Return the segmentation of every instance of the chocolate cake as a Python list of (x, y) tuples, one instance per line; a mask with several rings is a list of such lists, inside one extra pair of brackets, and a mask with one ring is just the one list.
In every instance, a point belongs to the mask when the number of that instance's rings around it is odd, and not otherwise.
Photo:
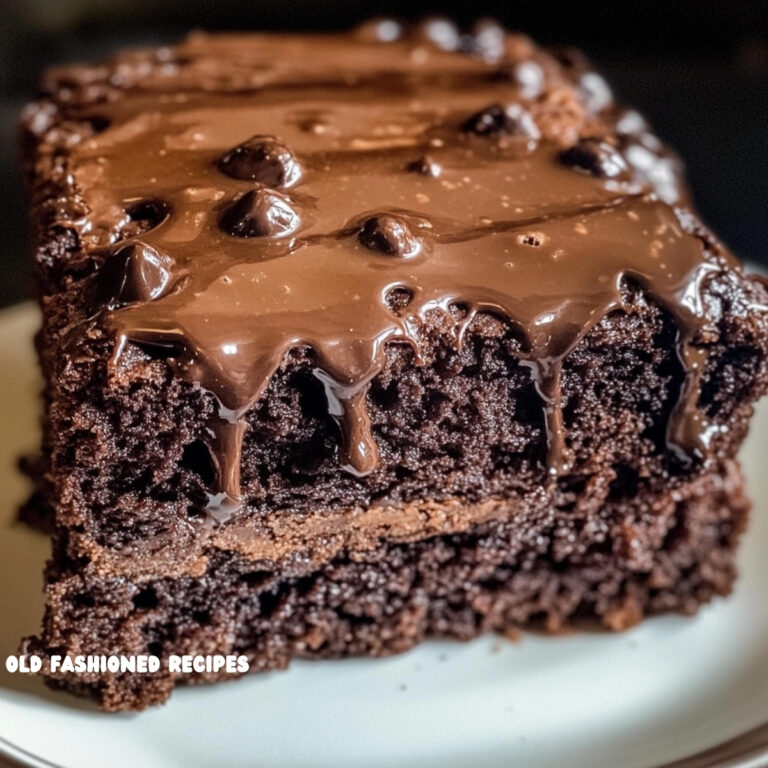
[[(443, 20), (407, 27), (382, 20), (346, 35), (194, 35), (176, 47), (120, 54), (104, 64), (51, 70), (23, 119), (23, 150), (36, 243), (37, 283), (44, 321), (38, 349), (46, 384), (43, 453), (35, 511), (53, 530), (42, 633), (23, 647), (47, 660), (53, 654), (235, 654), (247, 657), (252, 670), (283, 668), (291, 658), (390, 654), (429, 637), (459, 638), (535, 625), (553, 632), (584, 619), (622, 630), (650, 613), (689, 612), (733, 586), (735, 549), (749, 510), (735, 458), (756, 400), (768, 386), (768, 290), (749, 276), (693, 213), (677, 157), (658, 140), (638, 113), (617, 106), (607, 84), (578, 52), (543, 50), (487, 21), (465, 35)], [(166, 700), (175, 684), (233, 677), (230, 671), (177, 674), (163, 664), (156, 674), (47, 671), (51, 684), (93, 695), (106, 710), (137, 709)]]

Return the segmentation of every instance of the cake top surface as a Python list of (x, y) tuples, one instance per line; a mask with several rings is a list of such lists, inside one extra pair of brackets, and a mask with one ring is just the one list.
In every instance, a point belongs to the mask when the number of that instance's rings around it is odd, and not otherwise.
[(169, 347), (169, 365), (216, 396), (220, 411), (210, 430), (220, 478), (210, 506), (224, 516), (239, 503), (239, 450), (247, 424), (244, 414), (260, 397), (288, 348), (310, 346), (332, 415), (341, 426), (341, 463), (355, 475), (375, 471), (378, 453), (365, 410), (366, 387), (384, 366), (386, 343), (411, 344), (419, 364), (422, 320), (430, 310), (453, 312), (456, 345), (476, 312), (489, 311), (517, 325), (524, 339), (521, 353), (541, 394), (550, 442), (550, 472), (568, 470), (560, 404), (560, 363), (605, 314), (621, 308), (621, 281), (633, 278), (676, 319), (680, 329), (680, 355), (689, 376), (670, 426), (670, 444), (683, 455), (706, 454), (709, 425), (695, 407), (704, 353), (692, 343), (708, 322), (700, 290), (710, 275), (731, 265), (730, 257), (704, 258), (704, 243), (678, 215), (687, 202), (677, 161), (635, 112), (618, 108), (605, 81), (578, 54), (547, 52), (487, 21), (465, 36), (446, 21), (433, 20), (408, 29), (380, 20), (346, 35), (194, 35), (176, 47), (121, 54), (105, 64), (53, 70), (44, 83), (45, 96), (26, 116), (27, 127), (38, 137), (38, 174), (53, 176), (58, 189), (56, 223), (74, 230), (98, 267), (83, 289), (83, 327), (95, 322), (115, 333), (115, 367), (127, 342)]

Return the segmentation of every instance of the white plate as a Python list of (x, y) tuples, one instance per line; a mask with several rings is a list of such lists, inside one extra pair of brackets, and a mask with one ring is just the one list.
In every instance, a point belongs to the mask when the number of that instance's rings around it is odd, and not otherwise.
[[(759, 410), (743, 457), (756, 509), (741, 551), (741, 576), (734, 596), (707, 606), (694, 618), (657, 617), (624, 634), (595, 633), (548, 637), (527, 634), (517, 643), (490, 636), (468, 643), (430, 642), (402, 656), (381, 660), (294, 662), (289, 671), (249, 676), (236, 682), (177, 690), (168, 705), (138, 714), (105, 715), (72, 696), (48, 691), (39, 678), (0, 672), (0, 751), (24, 764), (88, 768), (193, 768), (220, 765), (230, 768), (275, 767), (452, 766), (570, 766), (645, 768), (679, 760), (721, 744), (715, 751), (680, 765), (766, 766), (768, 707), (768, 471), (768, 402)], [(30, 305), (0, 312), (0, 658), (15, 652), (19, 637), (37, 631), (42, 611), (41, 572), (48, 547), (46, 538), (12, 522), (16, 508), (28, 489), (13, 467), (17, 454), (35, 447), (38, 379), (30, 343), (37, 317)]]

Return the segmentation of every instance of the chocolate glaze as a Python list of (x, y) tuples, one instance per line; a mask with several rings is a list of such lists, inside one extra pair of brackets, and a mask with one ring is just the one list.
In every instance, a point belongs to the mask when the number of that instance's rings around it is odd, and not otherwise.
[[(668, 429), (669, 446), (685, 461), (706, 458), (712, 428), (697, 406), (706, 349), (695, 344), (708, 319), (700, 294), (703, 282), (720, 267), (703, 257), (703, 241), (686, 231), (670, 203), (687, 204), (676, 172), (657, 172), (671, 157), (642, 124), (608, 110), (610, 99), (594, 81), (585, 97), (584, 72), (567, 69), (519, 36), (505, 36), (486, 24), (466, 46), (447, 26), (422, 26), (411, 32), (381, 20), (348, 37), (195, 37), (149, 65), (141, 79), (94, 78), (93, 70), (67, 69), (72, 120), (108, 120), (108, 127), (72, 148), (67, 165), (88, 212), (61, 218), (79, 230), (87, 248), (108, 253), (102, 275), (116, 259), (129, 270), (120, 290), (97, 274), (104, 323), (117, 337), (113, 365), (119, 365), (126, 342), (166, 345), (181, 350), (168, 361), (178, 375), (197, 383), (219, 402), (208, 440), (220, 479), (209, 500), (212, 517), (223, 522), (240, 503), (240, 457), (248, 410), (258, 401), (287, 350), (299, 344), (310, 347), (340, 434), (340, 463), (358, 477), (376, 470), (378, 455), (366, 409), (367, 386), (384, 366), (387, 343), (410, 344), (420, 364), (419, 326), (427, 312), (461, 305), (468, 310), (453, 327), (457, 347), (476, 312), (494, 312), (518, 326), (525, 342), (523, 356), (541, 396), (549, 440), (549, 474), (568, 472), (570, 458), (562, 416), (560, 379), (563, 360), (593, 326), (621, 305), (623, 279), (636, 280), (679, 324), (679, 358), (686, 374)], [(168, 216), (127, 244), (113, 245), (125, 230), (125, 212), (142, 200), (160, 201)], [(643, 145), (646, 163), (634, 164), (621, 144)], [(385, 297), (400, 290), (411, 300), (393, 310)], [(445, 52), (445, 48), (471, 50), (476, 56)]]

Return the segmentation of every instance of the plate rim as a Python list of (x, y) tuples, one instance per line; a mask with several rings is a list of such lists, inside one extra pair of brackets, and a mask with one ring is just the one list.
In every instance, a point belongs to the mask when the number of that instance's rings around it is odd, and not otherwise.
[[(8, 760), (10, 766), (21, 768), (67, 768), (60, 764), (51, 762), (46, 759), (32, 753), (22, 747), (18, 746), (8, 739), (0, 735), (0, 755), (6, 763)], [(4, 766), (0, 766), (0, 768), (5, 768)]]
[[(647, 768), (764, 768), (768, 763), (768, 720), (766, 722), (706, 749), (670, 762)], [(70, 768), (59, 763), (55, 763), (28, 751), (0, 735), (0, 756), (9, 761), (12, 768)]]
[(754, 728), (748, 730), (706, 749), (668, 763), (664, 764), (658, 768), (764, 768), (768, 763), (768, 720)]

